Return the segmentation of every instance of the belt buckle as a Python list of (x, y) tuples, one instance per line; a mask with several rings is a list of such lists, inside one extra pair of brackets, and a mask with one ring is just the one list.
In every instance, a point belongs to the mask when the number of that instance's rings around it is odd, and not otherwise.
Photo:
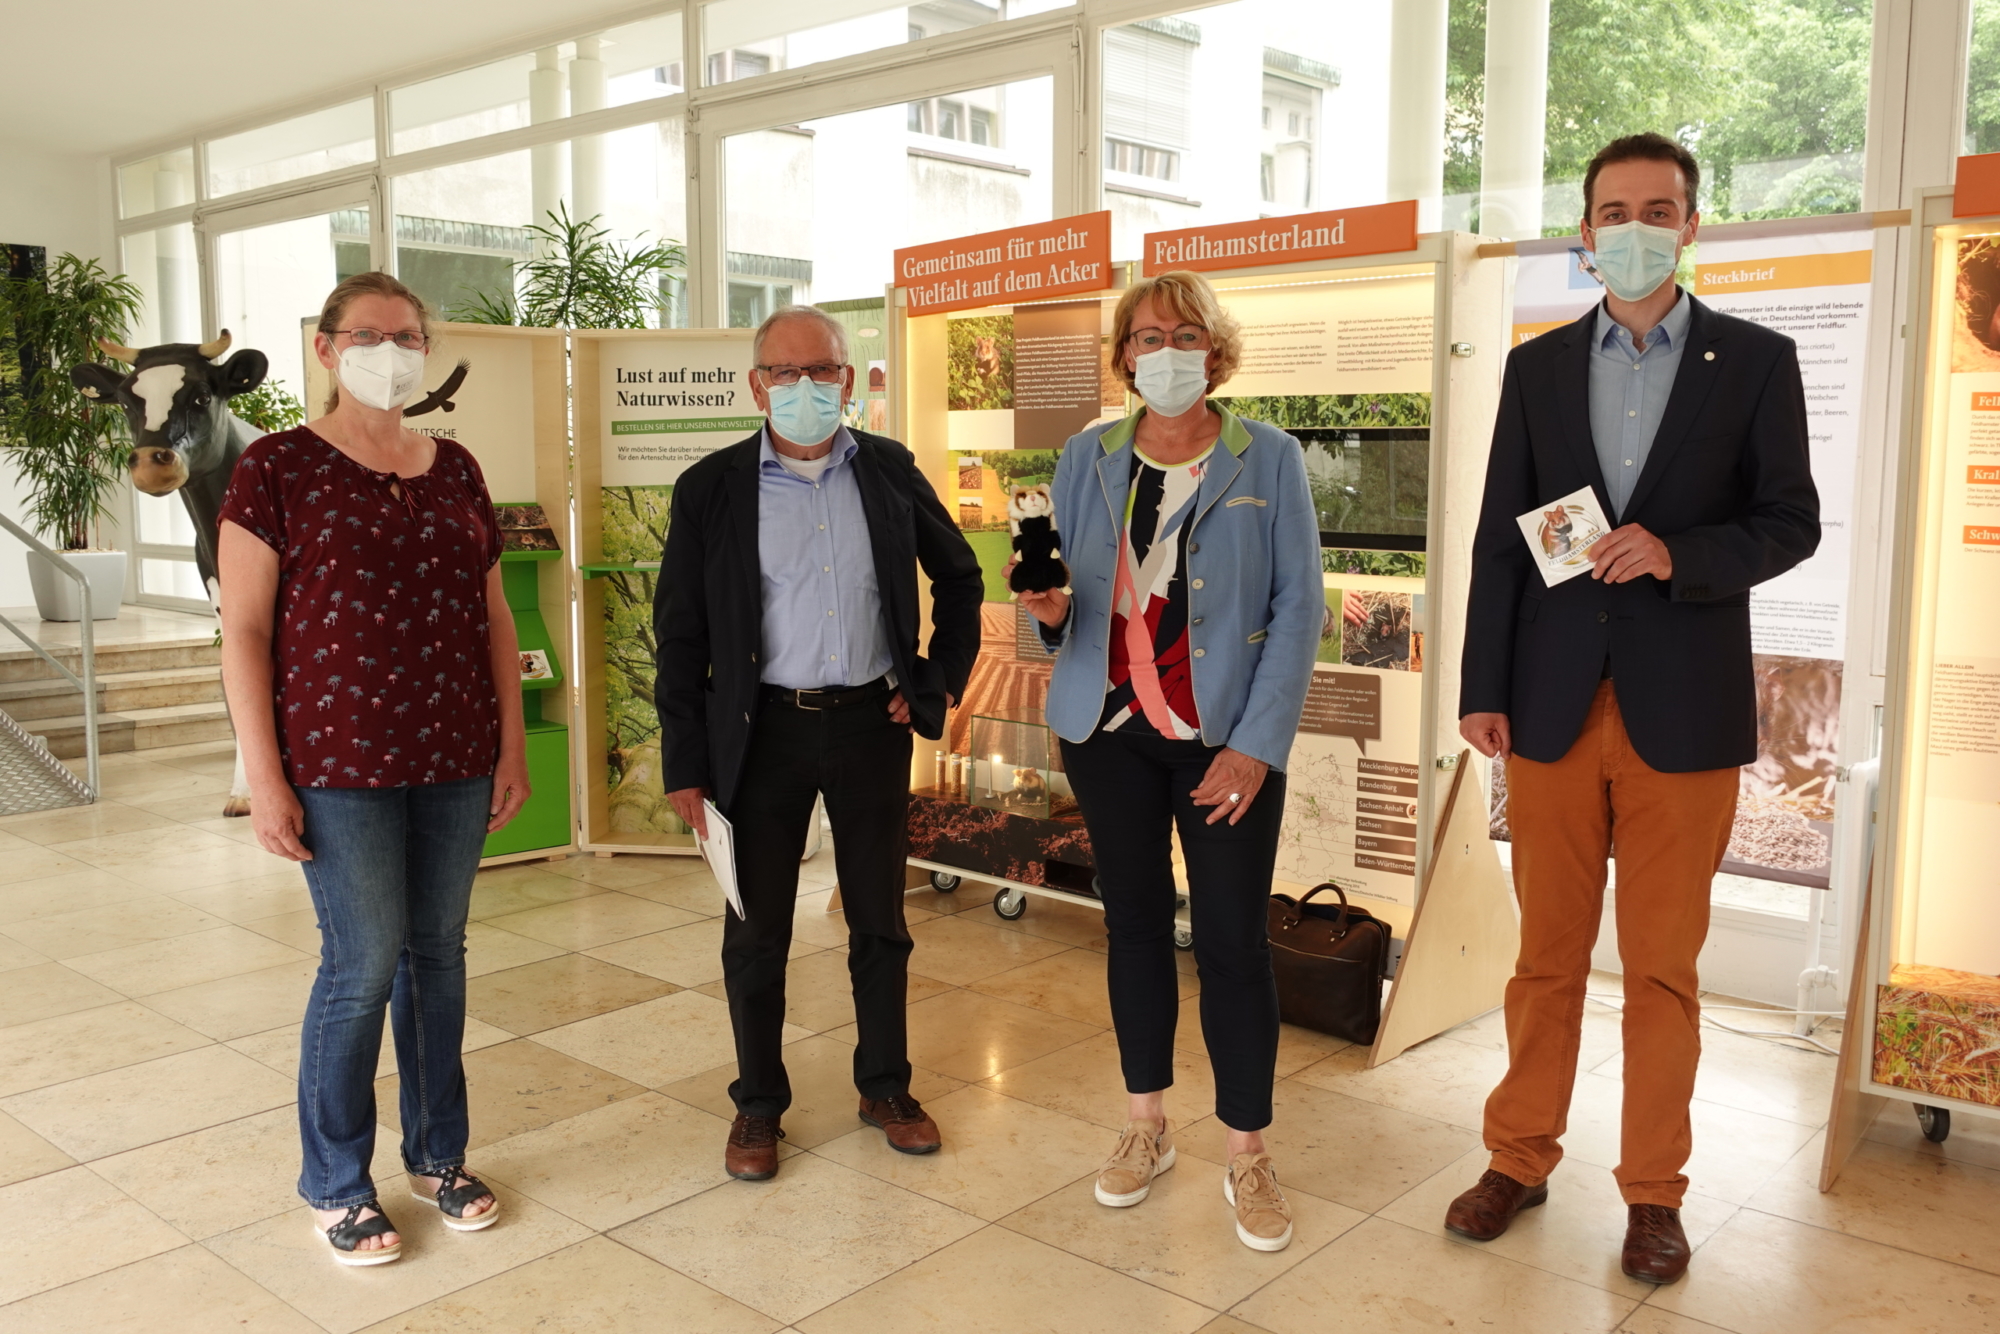
[(808, 703), (806, 698), (809, 694), (816, 695), (823, 693), (819, 691), (809, 691), (796, 689), (792, 692), (794, 696), (794, 707), (814, 711), (824, 711), (824, 705)]

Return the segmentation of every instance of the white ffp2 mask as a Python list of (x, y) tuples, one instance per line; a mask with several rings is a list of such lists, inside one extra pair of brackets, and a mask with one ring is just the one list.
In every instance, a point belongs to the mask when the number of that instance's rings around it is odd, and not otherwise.
[(381, 410), (396, 409), (416, 396), (421, 387), (426, 360), (424, 352), (403, 348), (386, 340), (370, 347), (351, 345), (342, 351), (337, 371), (341, 387), (367, 406)]
[(1186, 412), (1200, 400), (1207, 387), (1207, 352), (1164, 348), (1138, 356), (1135, 362), (1135, 388), (1151, 411), (1162, 416), (1176, 417)]

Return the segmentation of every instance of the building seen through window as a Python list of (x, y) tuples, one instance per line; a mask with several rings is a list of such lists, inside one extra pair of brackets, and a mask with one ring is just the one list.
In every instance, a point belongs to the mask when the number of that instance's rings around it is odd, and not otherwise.
[(1386, 143), (1389, 107), (1389, 9), (1381, 5), (1302, 6), (1281, 0), (1242, 0), (1105, 29), (1102, 50), (1102, 167), (1105, 204), (1113, 214), (1113, 255), (1135, 256), (1147, 232), (1386, 200)]

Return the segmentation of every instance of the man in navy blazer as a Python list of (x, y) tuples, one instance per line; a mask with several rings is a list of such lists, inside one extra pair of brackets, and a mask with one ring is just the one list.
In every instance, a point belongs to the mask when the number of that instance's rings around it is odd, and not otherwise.
[[(1695, 239), (1699, 166), (1681, 145), (1648, 133), (1610, 143), (1588, 166), (1582, 232), (1607, 298), (1583, 318), (1517, 347), (1508, 357), (1475, 548), (1460, 704), (1462, 735), (1486, 756), (1506, 759), (1514, 877), (1522, 915), (1522, 949), (1505, 997), (1510, 1067), (1484, 1110), (1490, 1169), (1449, 1208), (1446, 1228), (1479, 1241), (1499, 1236), (1519, 1211), (1545, 1202), (1575, 1076), (1585, 990), (1615, 833), (1619, 946), (1624, 968), (1624, 1099), (1619, 1186), (1629, 1209), (1623, 1272), (1644, 1282), (1671, 1283), (1685, 1271), (1690, 1252), (1679, 1222), (1700, 1025), (1696, 961), (1708, 928), (1710, 883), (1729, 841), (1741, 767), (1758, 753), (1748, 590), (1807, 559), (1819, 543), (1818, 495), (1809, 468), (1806, 402), (1792, 339), (1709, 308), (1672, 282), (1682, 248)], [(1612, 529), (1590, 549), (1590, 575), (1547, 586), (1515, 519), (1589, 486)]]

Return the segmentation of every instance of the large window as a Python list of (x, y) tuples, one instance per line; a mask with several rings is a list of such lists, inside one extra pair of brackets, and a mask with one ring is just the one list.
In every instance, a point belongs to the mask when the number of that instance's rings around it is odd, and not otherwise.
[(215, 197), (266, 187), (372, 161), (375, 156), (374, 103), (364, 98), (205, 143), (208, 195)]
[[(395, 178), (393, 185), (395, 257), (398, 275), (436, 309), (453, 318), (487, 318), (514, 299), (523, 262), (553, 253), (566, 221), (608, 234), (602, 239), (617, 247), (681, 243), (685, 236), (685, 175), (682, 128), (678, 121), (643, 124), (571, 142), (480, 159)], [(659, 290), (656, 323), (685, 323), (684, 265)]]
[(194, 203), (196, 197), (192, 148), (180, 148), (121, 166), (117, 173), (120, 217), (128, 218), (176, 208)]
[(1972, 12), (1966, 95), (1966, 118), (1963, 151), (1969, 155), (2000, 151), (2000, 0), (1972, 0)]
[[(1514, 27), (1489, 42), (1483, 0), (1451, 0), (1445, 223), (1512, 236), (1573, 234), (1582, 215), (1582, 179), (1589, 157), (1612, 138), (1646, 129), (1668, 134), (1693, 149), (1704, 170), (1701, 210), (1710, 221), (1817, 215), (1860, 208), (1872, 26), (1871, 0), (1551, 0), (1545, 33)], [(1522, 58), (1521, 46), (1546, 43), (1547, 81), (1514, 94), (1534, 99), (1523, 106), (1488, 106), (1486, 71), (1489, 60)], [(1485, 129), (1490, 123), (1543, 128), (1539, 155), (1527, 131), (1486, 152)]]
[(1382, 5), (1321, 10), (1283, 0), (1241, 0), (1107, 29), (1103, 35), (1102, 163), (1105, 200), (1114, 218), (1114, 256), (1136, 256), (1146, 231), (1383, 201), (1386, 197), (1388, 10)]
[[(939, 0), (918, 4), (886, 4), (878, 0), (835, 0), (819, 5), (802, 5), (785, 0), (715, 0), (702, 6), (705, 83), (715, 85), (906, 43), (994, 22), (1001, 17), (1002, 0)], [(1008, 16), (1019, 17), (1019, 5)]]
[(669, 96), (684, 91), (680, 14), (669, 14), (618, 27), (535, 52), (522, 54), (392, 90), (388, 97), (392, 152), (401, 153), (455, 143), (565, 116)]
[(1039, 78), (731, 136), (725, 143), (727, 223), (726, 324), (752, 327), (779, 304), (880, 298), (892, 275), (893, 249), (1052, 217), (1052, 79)]

